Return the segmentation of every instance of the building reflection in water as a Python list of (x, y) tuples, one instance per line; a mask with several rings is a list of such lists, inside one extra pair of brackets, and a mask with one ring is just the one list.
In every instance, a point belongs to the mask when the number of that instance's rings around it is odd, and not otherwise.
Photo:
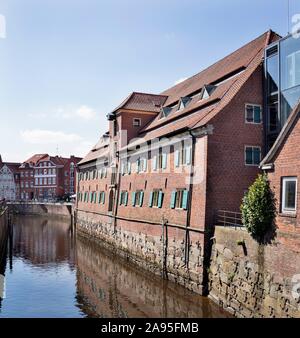
[(13, 251), (14, 257), (20, 257), (31, 262), (33, 265), (41, 265), (51, 263), (67, 262), (72, 266), (74, 266), (75, 260), (75, 246), (74, 239), (72, 236), (70, 223), (67, 221), (48, 218), (36, 217), (22, 217), (22, 219), (18, 218), (13, 225)]
[[(207, 299), (192, 293), (182, 287), (162, 279), (132, 266), (88, 239), (75, 236), (68, 221), (49, 219), (38, 217), (16, 217), (9, 231), (0, 231), (0, 275), (6, 277), (0, 277), (0, 317), (137, 317), (224, 317), (229, 316)], [(2, 300), (4, 289), (4, 284), (6, 288), (6, 298)]]

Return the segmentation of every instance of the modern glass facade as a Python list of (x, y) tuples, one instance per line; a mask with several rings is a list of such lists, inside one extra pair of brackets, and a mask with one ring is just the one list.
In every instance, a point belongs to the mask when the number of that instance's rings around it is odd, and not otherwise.
[(285, 123), (289, 115), (296, 104), (300, 99), (300, 38), (296, 38), (292, 35), (290, 35), (274, 43), (267, 48), (265, 52), (265, 89), (266, 95), (265, 99), (266, 111), (266, 118), (265, 122), (266, 126), (267, 151), (272, 146)]

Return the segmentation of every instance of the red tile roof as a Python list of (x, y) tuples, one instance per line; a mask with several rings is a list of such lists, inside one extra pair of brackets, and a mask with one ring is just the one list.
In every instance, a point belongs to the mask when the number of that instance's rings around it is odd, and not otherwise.
[(167, 96), (163, 95), (158, 95), (145, 93), (133, 92), (112, 112), (114, 112), (118, 111), (120, 109), (124, 109), (142, 111), (152, 112), (156, 112), (156, 113), (160, 112), (161, 107), (165, 102), (167, 100)]
[[(168, 95), (168, 99), (163, 106), (168, 106), (177, 104), (181, 97), (187, 97), (195, 95), (185, 109), (178, 111), (176, 107), (166, 118), (161, 118), (160, 114), (152, 121), (140, 132), (141, 136), (150, 131), (186, 115), (196, 109), (200, 110), (200, 108), (207, 106), (208, 102), (213, 102), (222, 100), (232, 96), (235, 92), (234, 87), (247, 77), (250, 68), (252, 73), (263, 60), (265, 47), (275, 40), (281, 38), (276, 33), (269, 31), (254, 40), (239, 49), (201, 72), (173, 87), (163, 92), (162, 95)], [(200, 100), (200, 93), (202, 88), (206, 85), (211, 85), (215, 85), (216, 89), (208, 99)]]
[(47, 158), (50, 156), (47, 154), (36, 154), (34, 155), (24, 162), (25, 163), (36, 165), (36, 163), (40, 161), (42, 159)]

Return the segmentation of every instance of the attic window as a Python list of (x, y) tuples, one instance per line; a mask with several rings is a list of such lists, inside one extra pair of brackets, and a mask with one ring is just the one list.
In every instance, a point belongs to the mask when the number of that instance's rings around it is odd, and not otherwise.
[(212, 85), (205, 85), (203, 88), (203, 89), (200, 95), (200, 100), (208, 99), (216, 88), (216, 86)]
[(136, 127), (140, 127), (141, 125), (141, 118), (134, 118), (133, 121), (133, 126)]
[(161, 112), (161, 117), (165, 117), (169, 116), (170, 112), (171, 114), (172, 108), (170, 107), (162, 107)]
[(183, 110), (188, 104), (191, 100), (191, 98), (189, 97), (182, 97), (179, 102), (178, 109), (179, 110)]

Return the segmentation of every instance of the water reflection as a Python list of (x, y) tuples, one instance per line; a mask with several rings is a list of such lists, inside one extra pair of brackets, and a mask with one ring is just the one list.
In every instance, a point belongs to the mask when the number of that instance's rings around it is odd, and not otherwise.
[(68, 222), (34, 217), (19, 217), (14, 220), (11, 235), (8, 237), (8, 231), (0, 233), (0, 274), (4, 276), (0, 289), (5, 285), (5, 294), (2, 301), (0, 293), (0, 317), (227, 317), (225, 313), (207, 299), (194, 294), (177, 285), (163, 281), (159, 278), (135, 268), (129, 265), (89, 240), (74, 236)]

